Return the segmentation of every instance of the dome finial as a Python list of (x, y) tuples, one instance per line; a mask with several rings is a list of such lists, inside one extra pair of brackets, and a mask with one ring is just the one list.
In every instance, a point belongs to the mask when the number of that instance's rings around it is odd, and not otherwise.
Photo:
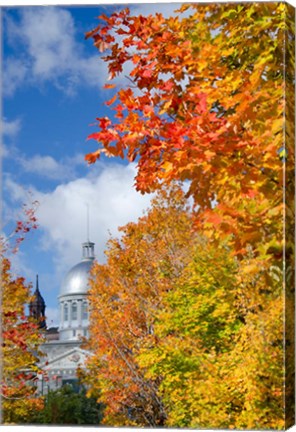
[(90, 242), (89, 232), (90, 230), (89, 215), (89, 205), (90, 204), (86, 203), (87, 217), (87, 242)]
[(90, 228), (90, 224), (89, 207), (89, 203), (85, 203), (86, 207), (86, 214), (87, 218), (86, 219), (86, 230), (87, 238), (86, 242), (82, 243), (82, 258), (83, 260), (87, 259), (87, 260), (91, 259), (91, 260), (95, 258), (94, 253), (94, 243), (90, 241), (90, 234), (89, 236)]

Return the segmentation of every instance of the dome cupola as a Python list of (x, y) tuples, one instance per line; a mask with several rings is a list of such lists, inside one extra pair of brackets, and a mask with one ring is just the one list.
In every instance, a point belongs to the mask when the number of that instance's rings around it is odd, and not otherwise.
[(82, 260), (92, 260), (95, 258), (94, 253), (94, 244), (95, 243), (88, 241), (84, 243), (82, 243)]
[(70, 340), (79, 338), (81, 336), (87, 336), (87, 330), (89, 322), (88, 317), (88, 306), (87, 293), (89, 288), (88, 283), (91, 268), (95, 259), (93, 242), (88, 241), (82, 244), (82, 258), (80, 262), (71, 268), (65, 277), (61, 285), (59, 298), (60, 308), (60, 323), (59, 330), (61, 340)]
[(89, 273), (93, 263), (95, 257), (94, 254), (94, 243), (90, 242), (86, 242), (82, 244), (82, 258), (81, 262), (80, 262), (70, 269), (63, 281), (61, 286), (60, 293), (60, 297), (69, 295), (78, 294), (86, 294), (88, 289), (88, 285)]

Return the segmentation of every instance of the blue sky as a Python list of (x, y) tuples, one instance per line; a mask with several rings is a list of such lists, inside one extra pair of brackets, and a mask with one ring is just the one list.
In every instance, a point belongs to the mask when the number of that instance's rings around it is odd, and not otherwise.
[[(22, 204), (37, 199), (39, 203), (37, 214), (39, 228), (28, 235), (19, 252), (13, 259), (13, 269), (35, 285), (35, 275), (39, 273), (39, 285), (47, 305), (48, 325), (57, 324), (57, 298), (60, 284), (67, 271), (81, 259), (81, 243), (86, 240), (86, 203), (90, 205), (90, 239), (94, 241), (97, 259), (103, 263), (105, 246), (110, 234), (116, 235), (117, 227), (138, 218), (149, 205), (150, 197), (139, 194), (133, 188), (135, 165), (115, 159), (103, 159), (93, 166), (87, 166), (83, 155), (96, 148), (96, 143), (86, 140), (87, 136), (97, 129), (92, 124), (97, 116), (110, 114), (103, 102), (111, 96), (102, 88), (108, 77), (107, 67), (90, 41), (84, 41), (84, 33), (97, 25), (97, 17), (103, 12), (109, 15), (116, 7), (109, 5), (102, 7), (85, 6), (27, 7), (2, 7), (3, 35), (3, 107), (2, 117), (3, 212), (4, 233), (8, 235), (12, 229), (14, 221), (19, 218)], [(169, 15), (177, 6), (156, 4), (130, 5), (134, 12), (146, 14), (155, 11), (162, 11)], [(125, 86), (127, 82), (117, 80), (118, 86)]]

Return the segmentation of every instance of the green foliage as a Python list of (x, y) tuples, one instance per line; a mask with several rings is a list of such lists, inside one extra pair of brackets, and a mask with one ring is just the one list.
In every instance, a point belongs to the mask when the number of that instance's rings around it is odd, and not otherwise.
[(220, 360), (233, 348), (235, 336), (243, 324), (236, 306), (236, 273), (239, 266), (226, 247), (222, 245), (218, 248), (214, 248), (205, 242), (196, 249), (192, 261), (184, 271), (182, 280), (178, 282), (172, 291), (168, 292), (163, 301), (164, 305), (163, 309), (158, 311), (155, 327), (155, 335), (159, 342), (152, 350), (147, 345), (140, 354), (138, 359), (140, 366), (146, 370), (147, 377), (153, 378), (162, 377), (159, 389), (167, 410), (168, 419), (167, 425), (171, 427), (227, 427), (231, 422), (231, 415), (228, 411), (227, 394), (227, 386), (223, 379), (222, 369), (218, 367)]
[(86, 393), (85, 389), (81, 389), (78, 393), (71, 385), (66, 385), (59, 389), (49, 392), (45, 399), (44, 409), (31, 417), (26, 423), (36, 424), (75, 425), (73, 424), (86, 425), (99, 425), (103, 416), (103, 406), (97, 402), (96, 398), (92, 397), (90, 398), (86, 397)]
[(241, 262), (234, 257), (229, 248), (222, 244), (218, 248), (206, 243), (202, 247), (197, 248), (191, 262), (184, 271), (182, 278), (163, 299), (163, 308), (157, 311), (154, 334), (158, 342), (154, 347), (147, 345), (142, 348), (137, 360), (142, 370), (146, 370), (146, 378), (160, 380), (159, 395), (162, 399), (167, 413), (167, 426), (197, 428), (282, 429), (284, 416), (283, 405), (283, 393), (282, 300), (278, 293), (278, 281), (272, 277), (267, 290), (265, 279), (264, 263), (255, 261), (251, 252), (245, 262)]

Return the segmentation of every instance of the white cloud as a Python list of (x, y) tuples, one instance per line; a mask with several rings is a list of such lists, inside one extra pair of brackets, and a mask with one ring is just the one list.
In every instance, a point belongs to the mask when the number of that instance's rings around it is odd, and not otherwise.
[(18, 118), (14, 120), (10, 121), (8, 121), (5, 117), (1, 122), (1, 129), (3, 136), (8, 136), (6, 137), (12, 138), (16, 136), (19, 132), (21, 127), (21, 120)]
[(8, 234), (2, 231), (1, 234), (1, 238), (6, 246), (5, 256), (9, 259), (11, 267), (10, 266), (10, 271), (13, 278), (20, 277), (20, 276), (25, 278), (25, 283), (28, 287), (30, 285), (30, 281), (34, 280), (34, 276), (35, 276), (33, 271), (28, 264), (26, 254), (22, 251), (20, 247), (18, 248), (17, 253), (14, 249), (15, 245), (16, 246), (14, 234), (13, 232)]
[(106, 241), (109, 237), (109, 231), (116, 235), (118, 227), (138, 218), (149, 204), (150, 197), (142, 195), (136, 192), (133, 186), (135, 171), (134, 165), (125, 166), (117, 164), (111, 164), (107, 167), (103, 167), (98, 175), (94, 175), (76, 180), (60, 186), (51, 193), (47, 194), (37, 194), (40, 205), (37, 215), (40, 226), (44, 229), (45, 233), (44, 243), (46, 248), (56, 247), (58, 262), (62, 269), (68, 268), (80, 259), (81, 253), (81, 243), (86, 240), (86, 202), (90, 207), (90, 237), (96, 244), (96, 251), (99, 261), (103, 260)]
[(22, 85), (29, 73), (29, 68), (26, 60), (23, 60), (12, 57), (8, 57), (10, 58), (6, 58), (3, 67), (3, 86), (2, 90), (4, 95), (9, 96), (13, 95), (16, 89)]
[[(94, 55), (86, 55), (84, 41), (77, 41), (77, 33), (74, 20), (70, 12), (60, 7), (37, 7), (33, 8), (27, 7), (21, 11), (19, 23), (7, 17), (8, 26), (7, 37), (9, 42), (14, 48), (21, 45), (25, 48), (19, 56), (9, 57), (4, 62), (4, 94), (11, 95), (21, 84), (39, 85), (47, 81), (51, 81), (59, 89), (70, 95), (75, 94), (77, 87), (81, 84), (98, 87), (103, 85), (108, 80), (108, 73), (107, 64), (100, 59), (98, 51), (94, 48)], [(180, 7), (180, 3), (164, 4), (139, 4), (130, 5), (132, 13), (145, 15), (157, 13), (162, 13), (165, 17), (177, 15), (174, 11)], [(129, 81), (123, 76), (132, 69), (133, 65), (126, 64), (123, 74), (113, 82), (122, 85), (128, 85)], [(119, 41), (121, 37), (115, 36)]]
[(30, 158), (23, 155), (17, 157), (17, 161), (25, 172), (31, 173), (39, 176), (43, 178), (61, 181), (72, 179), (76, 174), (76, 167), (80, 165), (85, 165), (84, 159), (84, 155), (80, 154), (77, 154), (72, 157), (67, 157), (62, 159), (58, 161), (49, 155), (36, 155)]
[(11, 201), (24, 203), (26, 197), (27, 198), (28, 196), (28, 191), (24, 186), (19, 184), (14, 181), (10, 175), (6, 175), (4, 178), (4, 190), (6, 189), (9, 193), (9, 194)]
[(36, 155), (29, 159), (21, 159), (20, 162), (25, 171), (40, 174), (44, 173), (45, 176), (54, 177), (60, 174), (60, 166), (56, 160), (50, 156), (44, 156)]
[(83, 42), (77, 42), (75, 23), (70, 12), (58, 7), (43, 7), (31, 8), (24, 8), (20, 13), (19, 23), (7, 17), (7, 37), (11, 46), (17, 49), (21, 45), (23, 50), (18, 56), (8, 57), (4, 64), (4, 74), (5, 80), (3, 88), (6, 95), (11, 95), (21, 84), (39, 85), (44, 82), (51, 81), (59, 88), (69, 94), (75, 93), (77, 86), (81, 84), (96, 86), (104, 82), (107, 75), (107, 69), (99, 70), (99, 55), (90, 56), (85, 54)]
[(0, 119), (0, 134), (1, 138), (0, 153), (0, 158), (11, 157), (15, 157), (16, 151), (15, 143), (15, 139), (17, 136), (21, 128), (21, 119), (19, 118), (10, 121), (5, 118)]
[[(151, 196), (138, 194), (133, 186), (136, 169), (134, 164), (124, 165), (109, 163), (105, 165), (99, 163), (87, 177), (77, 179), (58, 186), (55, 190), (47, 193), (36, 190), (32, 190), (34, 198), (39, 201), (37, 216), (39, 228), (44, 233), (40, 248), (53, 253), (57, 273), (60, 279), (70, 267), (79, 261), (81, 257), (81, 243), (85, 241), (87, 236), (86, 203), (90, 208), (90, 239), (95, 242), (96, 255), (99, 261), (103, 262), (106, 242), (109, 238), (109, 231), (114, 235), (119, 235), (117, 228), (131, 221), (135, 221), (149, 205)], [(6, 178), (5, 186), (15, 201), (22, 202), (24, 194), (23, 187), (14, 182), (11, 178)]]
[(145, 16), (152, 14), (160, 13), (165, 17), (175, 16), (179, 14), (175, 12), (175, 11), (179, 9), (181, 7), (181, 3), (152, 3), (154, 4), (148, 3), (137, 3), (129, 6), (132, 13), (133, 13)]
[(2, 159), (8, 156), (9, 156), (9, 151), (7, 147), (7, 145), (6, 147), (2, 141), (0, 148), (0, 159)]

